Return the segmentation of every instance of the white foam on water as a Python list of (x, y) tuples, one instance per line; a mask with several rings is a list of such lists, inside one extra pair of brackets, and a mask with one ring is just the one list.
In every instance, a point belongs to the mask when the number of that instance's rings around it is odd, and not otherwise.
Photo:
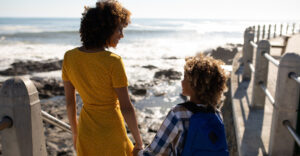
[(68, 50), (75, 47), (71, 45), (66, 45), (46, 44), (28, 44), (20, 42), (17, 42), (13, 44), (0, 45), (0, 53), (1, 51), (0, 60), (0, 69), (4, 69), (9, 67), (11, 63), (15, 62), (16, 61), (26, 61), (30, 60), (35, 61), (40, 61), (50, 59), (62, 59), (66, 50)]
[(37, 33), (38, 32), (42, 32), (43, 30), (36, 26), (24, 25), (4, 25), (0, 26), (0, 34), (12, 34), (20, 32), (33, 32)]
[[(192, 56), (201, 51), (228, 43), (243, 43), (243, 32), (247, 26), (268, 23), (274, 24), (277, 22), (251, 21), (217, 20), (169, 20), (133, 19), (131, 24), (124, 31), (125, 37), (121, 40), (116, 49), (109, 49), (119, 55), (123, 58), (128, 79), (131, 85), (138, 83), (153, 83), (155, 72), (164, 69), (173, 69), (183, 73), (184, 59), (187, 56)], [(36, 61), (41, 61), (49, 59), (62, 59), (65, 52), (76, 47), (80, 46), (78, 31), (79, 27), (79, 19), (66, 20), (50, 19), (43, 19), (42, 21), (31, 19), (29, 21), (23, 20), (24, 23), (6, 24), (0, 25), (0, 71), (8, 68), (10, 64), (18, 60), (25, 61), (29, 60)], [(134, 105), (140, 109), (151, 107), (156, 117), (166, 113), (162, 111), (184, 101), (178, 96), (181, 92), (181, 84), (180, 80), (169, 82), (161, 82), (152, 87), (147, 88), (147, 97), (140, 97)], [(30, 76), (60, 78), (62, 71), (51, 71), (53, 72), (34, 73)], [(142, 66), (152, 65), (158, 67), (155, 69), (147, 69)], [(226, 71), (232, 71), (231, 66), (223, 66)], [(45, 25), (48, 21), (52, 24)], [(4, 79), (9, 77), (0, 77)], [(175, 59), (167, 59), (169, 58), (177, 58)], [(19, 22), (17, 20), (12, 22)]]

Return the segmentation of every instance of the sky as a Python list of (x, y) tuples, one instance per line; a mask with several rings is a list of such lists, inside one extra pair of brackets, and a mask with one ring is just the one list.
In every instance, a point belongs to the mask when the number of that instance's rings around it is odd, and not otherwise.
[[(132, 12), (132, 18), (180, 18), (191, 19), (195, 18), (206, 19), (243, 19), (266, 20), (300, 20), (300, 0), (233, 0), (119, 0), (123, 5)], [(77, 17), (81, 17), (81, 14), (85, 5), (94, 6), (96, 0), (0, 0), (0, 17)]]

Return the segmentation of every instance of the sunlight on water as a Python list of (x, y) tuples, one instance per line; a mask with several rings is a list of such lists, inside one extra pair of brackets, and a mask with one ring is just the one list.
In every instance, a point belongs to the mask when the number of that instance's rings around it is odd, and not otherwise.
[[(124, 62), (129, 82), (132, 85), (137, 84), (151, 84), (155, 81), (154, 76), (155, 72), (165, 69), (171, 69), (183, 73), (184, 59), (187, 56), (192, 56), (196, 53), (211, 48), (228, 43), (243, 43), (243, 31), (248, 26), (267, 23), (277, 24), (281, 21), (255, 21), (219, 20), (197, 19), (193, 20), (173, 19), (133, 19), (131, 24), (124, 30), (124, 38), (120, 40), (117, 48), (108, 49), (122, 57)], [(52, 59), (62, 59), (65, 52), (81, 45), (79, 34), (79, 27), (80, 19), (36, 19), (0, 18), (0, 71), (8, 68), (10, 64), (18, 60), (24, 61), (29, 60), (38, 61)], [(184, 101), (178, 96), (181, 92), (181, 85), (180, 80), (169, 82), (160, 82), (155, 85), (148, 88), (146, 97), (137, 97), (136, 107), (141, 108), (152, 107), (167, 108)], [(32, 76), (61, 78), (61, 71), (53, 71), (55, 72), (34, 73)], [(223, 66), (226, 70), (230, 71), (232, 66)], [(153, 69), (145, 68), (152, 65)]]

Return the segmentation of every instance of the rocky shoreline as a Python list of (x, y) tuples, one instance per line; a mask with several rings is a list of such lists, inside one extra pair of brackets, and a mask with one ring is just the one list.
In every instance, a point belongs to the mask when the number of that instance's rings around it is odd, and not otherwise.
[[(40, 77), (30, 77), (37, 88), (41, 102), (42, 109), (57, 118), (68, 123), (65, 104), (63, 83), (60, 79)], [(162, 82), (176, 81), (180, 81), (181, 77), (183, 73), (176, 71), (173, 69), (160, 69), (153, 65), (142, 66), (142, 68), (150, 70), (155, 70), (153, 80), (146, 83), (142, 82), (137, 82), (129, 86), (130, 96), (131, 100), (134, 102), (139, 99), (148, 96), (149, 88), (151, 88)], [(49, 156), (71, 156), (74, 152), (72, 148), (72, 139), (71, 135), (48, 123), (44, 123), (45, 127), (46, 144), (48, 153)], [(54, 71), (61, 70), (62, 60), (49, 60), (41, 62), (31, 61), (26, 62), (18, 61), (12, 64), (10, 68), (0, 71), (0, 76), (7, 76), (26, 75), (34, 73)], [(136, 112), (142, 137), (145, 144), (149, 144), (159, 127), (165, 116), (157, 116), (154, 109), (145, 108), (141, 110), (136, 109)], [(224, 46), (204, 52), (205, 54), (224, 61), (227, 65), (231, 65), (232, 59), (237, 52), (239, 45), (228, 44)], [(153, 94), (153, 96), (164, 96), (165, 92), (158, 92)], [(82, 106), (82, 102), (78, 94), (77, 106)], [(175, 57), (164, 58), (165, 59), (179, 59)], [(3, 82), (0, 82), (0, 87), (1, 87)], [(130, 132), (128, 135), (132, 139)], [(1, 154), (1, 144), (0, 146), (0, 156)]]
[[(55, 60), (51, 59), (44, 61), (40, 62), (36, 61), (28, 61), (26, 62), (22, 61), (18, 61), (12, 64), (10, 68), (0, 71), (0, 76), (18, 76), (30, 74), (34, 73), (55, 71), (61, 69), (62, 64), (62, 60)], [(159, 70), (154, 73), (154, 80), (149, 83), (145, 84), (134, 84), (128, 87), (132, 95), (137, 96), (144, 96), (147, 92), (147, 88), (156, 84), (160, 81), (164, 81), (179, 80), (181, 79), (182, 73), (174, 70), (175, 69), (160, 69), (153, 65), (142, 66), (142, 67), (150, 70), (154, 69)], [(64, 92), (62, 80), (53, 78), (33, 77), (29, 77), (33, 81), (39, 92), (40, 99), (52, 98), (51, 97), (64, 95)], [(216, 47), (218, 48), (205, 51), (204, 54), (211, 56), (216, 59), (220, 59), (227, 65), (232, 65), (232, 59), (237, 52), (240, 45), (232, 44), (228, 44), (221, 47)], [(165, 59), (179, 59), (175, 57), (170, 57), (168, 58), (162, 58)], [(0, 87), (1, 87), (3, 82), (0, 82)]]

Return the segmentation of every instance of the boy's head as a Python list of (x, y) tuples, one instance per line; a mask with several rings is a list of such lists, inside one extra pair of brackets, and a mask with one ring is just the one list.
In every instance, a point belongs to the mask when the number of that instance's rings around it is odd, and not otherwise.
[(188, 96), (194, 96), (199, 101), (203, 104), (211, 106), (216, 109), (220, 106), (220, 100), (223, 92), (226, 88), (227, 77), (221, 65), (224, 64), (222, 61), (211, 58), (213, 57), (205, 56), (200, 53), (193, 57), (186, 58), (186, 63), (184, 67), (184, 80), (182, 81), (183, 95)]

